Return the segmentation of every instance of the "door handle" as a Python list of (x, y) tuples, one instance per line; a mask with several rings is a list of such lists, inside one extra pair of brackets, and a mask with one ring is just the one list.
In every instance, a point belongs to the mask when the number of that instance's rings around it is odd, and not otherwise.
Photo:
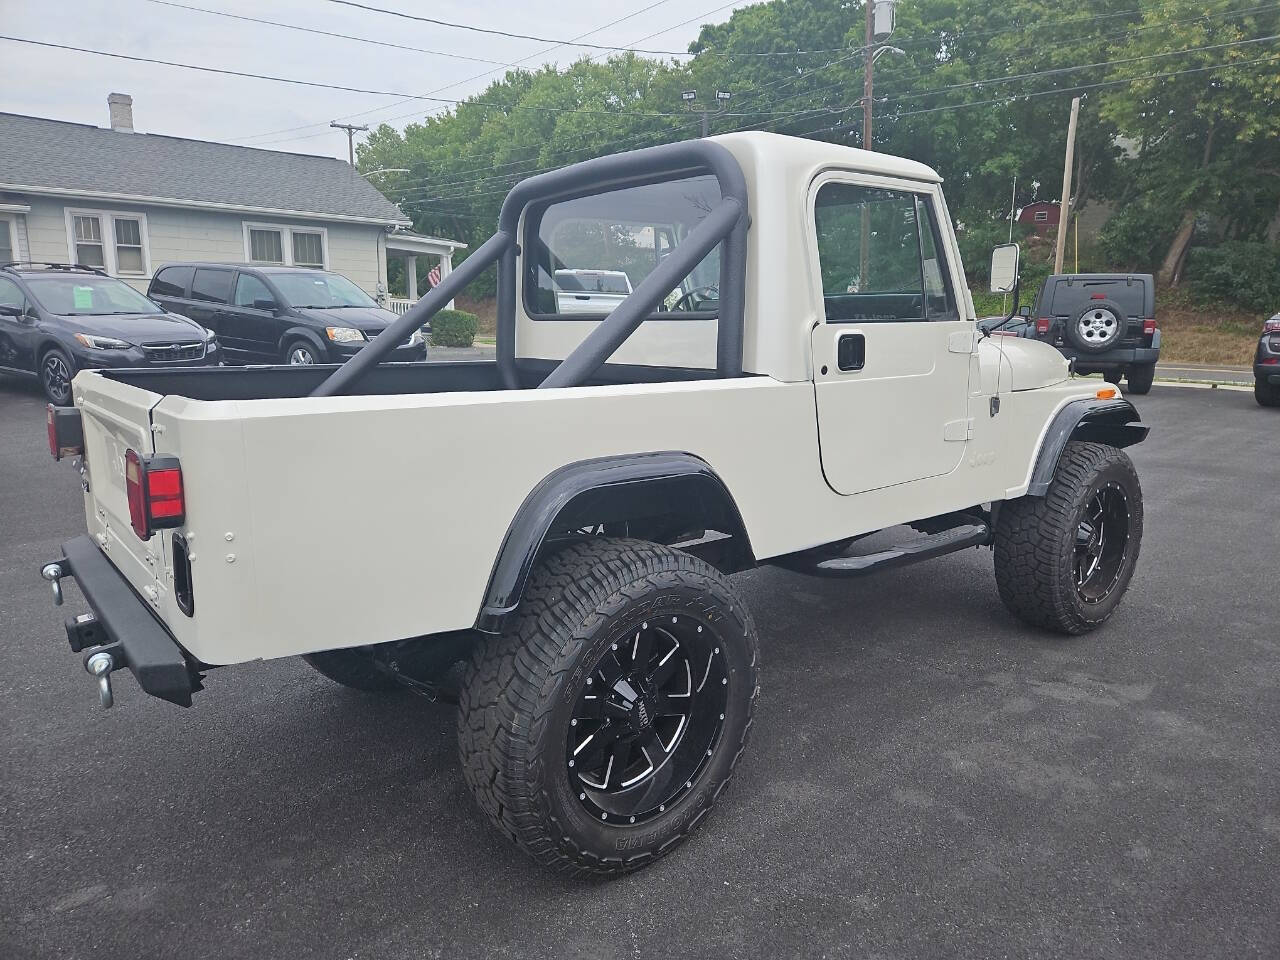
[(863, 369), (865, 364), (865, 336), (861, 333), (846, 333), (840, 335), (837, 342), (837, 366), (842, 371), (857, 371)]

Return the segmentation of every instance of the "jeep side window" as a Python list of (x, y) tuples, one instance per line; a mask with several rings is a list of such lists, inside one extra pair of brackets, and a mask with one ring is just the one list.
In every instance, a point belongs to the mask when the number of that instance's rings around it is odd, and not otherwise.
[[(526, 232), (525, 306), (532, 317), (546, 319), (595, 319), (611, 310), (630, 289), (635, 289), (721, 200), (718, 182), (713, 176), (698, 176), (638, 185), (552, 203), (529, 214)], [(714, 316), (719, 300), (720, 247), (716, 247), (668, 294), (658, 316), (677, 318), (690, 315)], [(585, 294), (604, 294), (614, 299), (600, 298), (599, 314), (592, 316), (596, 299)], [(582, 309), (570, 309), (573, 299), (585, 303)], [(610, 282), (602, 284), (595, 281), (602, 277)]]
[(815, 208), (818, 251), (827, 321), (917, 321), (952, 318), (956, 315), (936, 228), (928, 203), (911, 193), (833, 182), (819, 188)]

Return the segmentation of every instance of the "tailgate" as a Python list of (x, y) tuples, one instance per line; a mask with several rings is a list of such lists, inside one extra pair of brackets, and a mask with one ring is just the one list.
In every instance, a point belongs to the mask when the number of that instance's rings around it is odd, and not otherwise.
[(73, 386), (74, 401), (82, 416), (87, 486), (85, 497), (86, 517), (89, 534), (136, 590), (154, 604), (157, 598), (159, 573), (164, 569), (162, 537), (153, 537), (148, 541), (141, 541), (131, 527), (125, 480), (125, 453), (131, 448), (141, 455), (152, 454), (151, 409), (162, 399), (161, 395), (88, 372), (77, 377)]

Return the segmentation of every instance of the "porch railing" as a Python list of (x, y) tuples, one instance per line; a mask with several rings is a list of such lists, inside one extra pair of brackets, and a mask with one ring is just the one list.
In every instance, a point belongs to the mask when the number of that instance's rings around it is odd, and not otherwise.
[(416, 302), (406, 298), (388, 297), (386, 301), (386, 308), (397, 315), (402, 315), (408, 311)]

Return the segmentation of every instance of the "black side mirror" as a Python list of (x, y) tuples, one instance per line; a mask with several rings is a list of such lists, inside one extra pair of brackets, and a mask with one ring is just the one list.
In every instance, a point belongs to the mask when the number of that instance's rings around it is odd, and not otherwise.
[(1031, 305), (1022, 305), (1018, 311), (1018, 315), (1029, 320), (1031, 316)]
[(259, 298), (254, 300), (253, 305), (255, 309), (274, 312), (278, 309), (276, 302), (272, 299), (266, 298)]

